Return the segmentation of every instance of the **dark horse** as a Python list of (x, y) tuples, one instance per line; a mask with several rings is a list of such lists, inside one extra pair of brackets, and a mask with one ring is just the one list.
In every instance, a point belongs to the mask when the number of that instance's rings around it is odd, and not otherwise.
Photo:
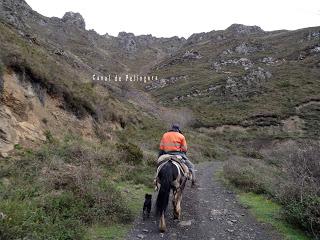
[(160, 218), (159, 224), (159, 228), (161, 232), (166, 232), (165, 213), (168, 205), (171, 188), (173, 191), (173, 201), (172, 199), (173, 207), (174, 219), (180, 219), (181, 212), (181, 208), (182, 192), (185, 186), (186, 180), (187, 182), (187, 177), (183, 176), (176, 165), (170, 160), (166, 163), (165, 163), (159, 172), (157, 181), (160, 185), (159, 193), (158, 194), (156, 204), (156, 211)]

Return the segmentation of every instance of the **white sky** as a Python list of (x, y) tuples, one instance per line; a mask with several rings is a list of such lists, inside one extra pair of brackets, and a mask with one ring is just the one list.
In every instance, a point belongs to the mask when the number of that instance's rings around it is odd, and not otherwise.
[(265, 30), (271, 30), (286, 29), (290, 30), (314, 26), (320, 26), (320, 0), (82, 0), (26, 0), (29, 5), (35, 10), (43, 15), (50, 17), (55, 16), (60, 18), (68, 11), (79, 12), (85, 19), (87, 29), (93, 29), (101, 34), (109, 33), (110, 35), (117, 36), (120, 31), (132, 32), (136, 35), (147, 34), (151, 34), (158, 37), (165, 37), (178, 36), (188, 37), (193, 33), (224, 29), (234, 23), (239, 23), (247, 25), (257, 25), (261, 27)]

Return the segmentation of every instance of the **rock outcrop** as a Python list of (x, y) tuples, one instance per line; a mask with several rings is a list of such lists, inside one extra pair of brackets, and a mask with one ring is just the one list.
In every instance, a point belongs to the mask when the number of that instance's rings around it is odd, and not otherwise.
[(130, 53), (136, 51), (137, 49), (136, 37), (135, 36), (133, 33), (119, 32), (118, 37), (120, 45), (124, 50)]
[(239, 45), (235, 47), (234, 52), (239, 53), (237, 54), (242, 54), (247, 55), (260, 51), (264, 51), (264, 46), (260, 44), (253, 44), (244, 42)]
[[(166, 38), (159, 38), (155, 37), (150, 34), (146, 35), (140, 35), (136, 36), (132, 33), (123, 32), (119, 32), (118, 36), (114, 40), (119, 42), (119, 47), (123, 49), (128, 53), (132, 53), (143, 49), (150, 48), (160, 50), (168, 54), (171, 54), (175, 52), (184, 44), (186, 40), (183, 38), (176, 37)], [(106, 37), (109, 38), (109, 36)]]
[(145, 89), (148, 91), (152, 90), (157, 89), (163, 88), (169, 85), (171, 85), (177, 83), (179, 81), (188, 79), (187, 78), (187, 76), (183, 75), (179, 76), (173, 76), (152, 81), (151, 83), (145, 86)]
[(31, 117), (34, 106), (33, 107), (33, 102), (36, 95), (30, 83), (23, 83), (19, 81), (16, 74), (4, 74), (4, 89), (2, 99), (3, 105), (0, 106), (0, 153), (4, 156), (13, 149), (15, 145), (23, 141), (43, 141), (46, 139), (40, 125), (40, 121), (32, 117)]
[(227, 28), (226, 31), (237, 34), (251, 34), (260, 33), (264, 33), (264, 31), (258, 26), (248, 26), (240, 24), (233, 24)]
[[(260, 67), (254, 68), (252, 66), (248, 72), (245, 75), (237, 77), (227, 77), (223, 83), (212, 85), (205, 89), (194, 89), (188, 93), (184, 95), (179, 95), (175, 96), (172, 100), (177, 101), (182, 100), (186, 98), (190, 98), (208, 96), (212, 96), (216, 97), (218, 102), (233, 101), (239, 101), (245, 98), (249, 98), (255, 95), (261, 94), (261, 90), (266, 82), (272, 77), (272, 74), (268, 71)], [(149, 89), (161, 88), (167, 85), (162, 85), (153, 85), (153, 88)]]
[(25, 26), (23, 19), (23, 18), (28, 17), (32, 14), (32, 10), (30, 6), (23, 0), (18, 1), (14, 0), (1, 0), (0, 3), (0, 19), (18, 28), (21, 28)]
[(189, 50), (185, 52), (182, 57), (184, 59), (190, 59), (188, 60), (195, 59), (200, 59), (202, 57), (200, 53), (198, 51), (190, 50), (189, 52)]
[(92, 118), (90, 117), (79, 119), (72, 113), (61, 108), (63, 99), (51, 98), (46, 91), (42, 91), (37, 84), (30, 81), (30, 77), (20, 73), (16, 73), (13, 71), (5, 72), (3, 79), (4, 81), (4, 89), (0, 104), (0, 156), (7, 156), (10, 151), (14, 149), (16, 144), (20, 144), (28, 147), (32, 147), (46, 141), (46, 132), (49, 131), (57, 136), (61, 136), (68, 131), (80, 134), (85, 137), (90, 138), (95, 135)]
[(81, 29), (85, 29), (85, 23), (84, 19), (80, 13), (68, 12), (66, 12), (62, 19), (62, 21), (68, 24), (74, 25), (75, 26)]
[(3, 157), (7, 156), (8, 152), (9, 152), (14, 149), (14, 144), (18, 144), (19, 140), (16, 129), (17, 129), (17, 121), (10, 111), (6, 106), (2, 105), (1, 107), (0, 105), (0, 153)]
[(320, 31), (311, 31), (307, 34), (306, 39), (309, 41), (316, 40), (320, 40)]

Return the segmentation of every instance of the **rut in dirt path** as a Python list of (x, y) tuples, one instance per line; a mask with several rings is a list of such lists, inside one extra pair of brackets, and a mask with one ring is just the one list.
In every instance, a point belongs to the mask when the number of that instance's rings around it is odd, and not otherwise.
[[(134, 226), (127, 236), (126, 240), (142, 239), (155, 240), (159, 239), (166, 240), (184, 239), (205, 240), (217, 240), (238, 239), (277, 240), (282, 238), (278, 234), (274, 232), (270, 226), (258, 222), (250, 214), (247, 209), (240, 205), (236, 200), (234, 193), (226, 189), (214, 176), (217, 171), (221, 170), (222, 162), (210, 162), (197, 165), (197, 177), (199, 188), (190, 188), (190, 182), (184, 191), (182, 203), (182, 217), (180, 221), (173, 221), (172, 206), (170, 199), (166, 217), (168, 230), (163, 234), (159, 233), (158, 226), (158, 219), (152, 215), (149, 219), (143, 221), (141, 217), (136, 220)], [(153, 194), (153, 205), (155, 204), (156, 194)]]

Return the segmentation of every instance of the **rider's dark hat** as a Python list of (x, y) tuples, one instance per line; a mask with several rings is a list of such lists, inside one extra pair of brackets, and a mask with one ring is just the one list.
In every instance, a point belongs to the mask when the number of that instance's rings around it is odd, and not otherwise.
[(180, 128), (179, 124), (175, 123), (173, 124), (172, 125), (171, 130), (180, 132)]

